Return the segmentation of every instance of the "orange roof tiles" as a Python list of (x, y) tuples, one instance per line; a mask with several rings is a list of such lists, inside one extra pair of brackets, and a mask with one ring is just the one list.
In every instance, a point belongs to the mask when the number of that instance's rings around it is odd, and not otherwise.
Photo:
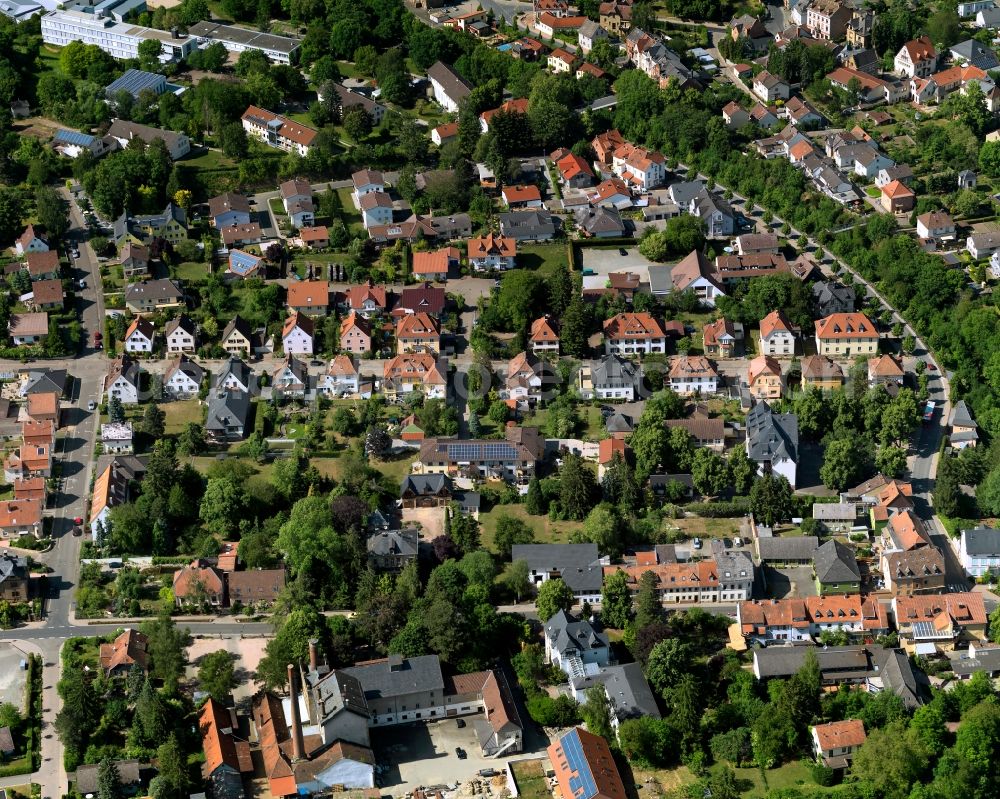
[(603, 327), (605, 336), (608, 340), (615, 341), (628, 340), (626, 341), (645, 340), (655, 338), (665, 338), (666, 334), (661, 324), (651, 314), (644, 312), (619, 313), (605, 321)]
[(610, 463), (613, 459), (615, 454), (619, 454), (623, 459), (628, 448), (624, 441), (625, 440), (608, 438), (599, 442), (599, 454), (598, 463), (604, 465)]
[(449, 254), (447, 249), (442, 249), (431, 252), (415, 252), (413, 255), (412, 272), (415, 276), (447, 274), (449, 267)]
[(139, 631), (130, 628), (121, 633), (113, 642), (100, 645), (100, 665), (107, 672), (122, 666), (130, 667), (134, 664), (138, 665), (145, 671), (148, 665), (147, 637)]
[(985, 625), (988, 621), (982, 594), (975, 592), (958, 592), (938, 595), (901, 596), (894, 599), (897, 625), (908, 625), (918, 621), (933, 620), (941, 614), (946, 614), (959, 626)]
[(312, 319), (297, 311), (285, 319), (282, 329), (282, 338), (287, 337), (296, 327), (299, 328), (308, 335), (312, 336), (314, 329)]
[(931, 542), (922, 522), (915, 516), (911, 510), (904, 510), (890, 517), (888, 522), (891, 537), (896, 545), (902, 550), (907, 551), (926, 546), (930, 546)]
[(776, 331), (792, 332), (792, 325), (783, 312), (779, 310), (775, 310), (768, 314), (760, 323), (760, 333), (762, 338), (767, 338)]
[(551, 343), (559, 341), (559, 336), (556, 330), (554, 321), (550, 316), (546, 315), (533, 321), (530, 331), (530, 341), (536, 343)]
[(231, 711), (210, 697), (199, 713), (199, 727), (202, 738), (205, 761), (202, 765), (203, 778), (208, 779), (221, 765), (226, 765), (241, 773), (253, 772), (253, 766), (250, 754), (249, 742), (237, 741), (229, 730), (234, 726), (231, 717)]
[(537, 186), (531, 185), (506, 186), (502, 191), (504, 201), (508, 204), (526, 202), (541, 201), (541, 194)]
[(753, 386), (757, 379), (765, 375), (776, 376), (781, 376), (781, 368), (778, 362), (772, 357), (765, 355), (759, 355), (752, 359), (748, 366), (748, 382), (750, 386)]
[(813, 728), (821, 750), (825, 752), (835, 750), (859, 747), (865, 742), (866, 738), (863, 722), (857, 719), (839, 721), (817, 725)]
[(287, 287), (287, 307), (298, 308), (322, 309), (329, 307), (330, 287), (328, 281), (307, 280), (309, 281), (290, 281)]
[(414, 380), (429, 384), (443, 384), (445, 380), (440, 371), (435, 357), (428, 353), (405, 353), (397, 356), (385, 362), (383, 370), (385, 380), (393, 379)]
[(408, 314), (402, 317), (397, 324), (396, 333), (397, 339), (408, 339), (417, 338), (437, 341), (440, 337), (440, 327), (437, 321), (428, 314), (423, 312)]
[(865, 314), (852, 312), (853, 313), (836, 313), (815, 322), (816, 336), (820, 339), (849, 339), (878, 337), (877, 327)]
[(898, 180), (894, 180), (880, 188), (882, 194), (892, 199), (915, 196), (912, 190)]
[[(563, 799), (625, 799), (626, 795), (624, 785), (609, 746), (605, 739), (576, 726), (547, 748)], [(578, 752), (582, 755), (582, 761), (578, 762), (576, 756), (568, 756), (568, 752)], [(581, 783), (593, 788), (587, 792), (581, 787)], [(579, 741), (570, 743), (566, 740), (574, 737)]]
[(493, 254), (502, 257), (512, 257), (516, 255), (517, 249), (517, 243), (514, 238), (490, 234), (484, 237), (472, 238), (467, 241), (468, 258), (483, 258)]
[(28, 527), (41, 524), (42, 516), (42, 501), (37, 500), (10, 500), (0, 502), (0, 529)]
[(278, 135), (296, 144), (307, 147), (311, 146), (318, 132), (309, 127), (267, 110), (251, 105), (243, 114), (242, 119), (263, 127), (268, 127), (269, 123), (277, 121), (281, 123), (278, 129)]

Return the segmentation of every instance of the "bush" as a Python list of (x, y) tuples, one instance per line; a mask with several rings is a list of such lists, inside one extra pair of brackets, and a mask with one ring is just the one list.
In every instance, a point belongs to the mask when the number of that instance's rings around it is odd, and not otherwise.
[(836, 772), (832, 769), (820, 763), (812, 763), (809, 767), (810, 773), (813, 780), (816, 784), (825, 787), (829, 787), (836, 783)]
[(697, 516), (708, 518), (732, 518), (746, 516), (749, 512), (749, 499), (741, 497), (728, 501), (705, 503), (693, 503), (687, 506), (687, 510)]

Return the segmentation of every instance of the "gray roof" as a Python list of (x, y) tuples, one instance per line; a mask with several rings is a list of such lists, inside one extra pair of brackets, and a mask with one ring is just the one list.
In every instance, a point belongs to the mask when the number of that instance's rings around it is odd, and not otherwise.
[(61, 395), (65, 393), (67, 378), (67, 372), (63, 369), (56, 370), (47, 369), (29, 372), (29, 378), (25, 390), (25, 395), (55, 392)]
[(818, 538), (814, 536), (790, 536), (788, 537), (763, 537), (758, 539), (757, 543), (759, 556), (762, 561), (807, 560), (812, 559), (818, 547)]
[(991, 28), (1000, 26), (1000, 8), (994, 7), (980, 10), (977, 14), (982, 15), (984, 25)]
[(814, 554), (814, 566), (817, 577), (820, 583), (839, 583), (860, 581), (860, 571), (853, 550), (835, 539), (831, 539), (819, 547)]
[(300, 42), (297, 38), (286, 37), (208, 21), (200, 21), (188, 28), (189, 35), (195, 37), (238, 44), (251, 49), (259, 49), (290, 54), (300, 46)]
[(851, 521), (857, 518), (856, 504), (851, 503), (813, 503), (812, 510), (813, 517), (818, 520), (835, 521)]
[[(75, 774), (77, 789), (81, 794), (96, 793), (98, 788), (98, 765), (85, 765), (78, 768)], [(115, 765), (117, 769), (121, 785), (135, 785), (140, 783), (140, 764), (138, 760), (115, 760)]]
[(901, 651), (893, 649), (872, 652), (879, 665), (882, 683), (884, 688), (891, 691), (901, 698), (906, 708), (911, 711), (923, 703), (923, 697), (926, 692), (926, 677), (923, 673), (913, 669), (910, 659)]
[(558, 652), (564, 653), (570, 650), (582, 650), (605, 649), (609, 647), (609, 639), (605, 633), (597, 631), (589, 621), (576, 619), (565, 611), (560, 610), (545, 623), (545, 632)]
[(588, 19), (579, 27), (578, 32), (580, 37), (593, 39), (596, 38), (607, 38), (608, 34), (598, 23)]
[(511, 236), (516, 239), (523, 238), (532, 238), (547, 235), (554, 235), (555, 227), (552, 215), (548, 211), (528, 210), (521, 210), (500, 214), (499, 219), (502, 234)]
[(667, 265), (650, 265), (648, 270), (649, 276), (651, 293), (655, 295), (660, 295), (669, 293), (672, 288), (671, 271), (671, 267)]
[(949, 426), (970, 427), (976, 427), (976, 424), (966, 403), (964, 400), (959, 400), (953, 407), (949, 421)]
[(241, 391), (232, 390), (228, 391), (216, 391), (210, 394), (205, 426), (206, 430), (213, 430), (222, 431), (236, 424), (245, 429), (249, 414), (250, 406), (250, 394)]
[(587, 232), (593, 235), (610, 232), (621, 236), (625, 230), (625, 225), (617, 209), (600, 207), (581, 209), (576, 216), (577, 224)]
[(402, 496), (408, 489), (418, 496), (433, 496), (450, 489), (450, 480), (446, 475), (440, 474), (406, 475), (401, 481), (400, 492)]
[(231, 356), (221, 366), (214, 382), (214, 387), (218, 388), (229, 375), (233, 375), (240, 384), (246, 386), (252, 395), (257, 391), (257, 383), (256, 376), (245, 362), (235, 356)]
[(743, 578), (753, 579), (754, 573), (754, 566), (752, 558), (748, 552), (738, 549), (724, 549), (715, 553), (714, 557), (720, 581)]
[(603, 584), (603, 569), (597, 545), (593, 543), (581, 544), (536, 544), (514, 545), (512, 549), (511, 561), (525, 560), (530, 570), (540, 572), (558, 571), (566, 584), (576, 594), (600, 591)]
[(439, 84), (450, 99), (456, 103), (468, 96), (471, 92), (472, 88), (471, 84), (450, 67), (438, 60), (426, 71), (429, 79)]
[(369, 711), (361, 684), (358, 679), (340, 670), (334, 670), (323, 675), (319, 672), (310, 672), (306, 678), (312, 686), (311, 699), (317, 704), (317, 723), (321, 723), (345, 709), (368, 718)]
[(972, 675), (981, 671), (991, 674), (1000, 670), (1000, 648), (978, 648), (975, 657), (963, 656), (950, 661), (952, 671), (957, 675), (963, 676)]
[(613, 387), (630, 386), (638, 390), (642, 379), (640, 368), (634, 363), (615, 354), (609, 354), (596, 361), (591, 361), (591, 379), (594, 387)]
[(106, 87), (105, 92), (107, 97), (112, 98), (120, 91), (125, 91), (137, 99), (142, 90), (150, 90), (157, 94), (163, 93), (166, 86), (166, 78), (162, 75), (135, 69), (130, 69)]
[(995, 556), (1000, 555), (1000, 529), (982, 526), (960, 531), (964, 541), (965, 551), (971, 556)]
[(126, 303), (147, 300), (154, 301), (158, 299), (174, 300), (183, 298), (183, 290), (170, 279), (155, 279), (128, 285), (125, 290), (124, 295)]
[(388, 657), (362, 665), (356, 665), (342, 670), (349, 675), (357, 678), (360, 682), (366, 699), (383, 699), (418, 692), (443, 691), (444, 683), (438, 655), (430, 655), (406, 658), (397, 654), (390, 654)]
[(1000, 61), (993, 51), (974, 39), (969, 39), (949, 47), (952, 56), (963, 59), (970, 64), (986, 71), (1000, 67)]
[(370, 554), (378, 556), (394, 556), (417, 557), (419, 542), (419, 532), (415, 529), (406, 529), (402, 530), (380, 531), (370, 536), (367, 541), (367, 550)]
[(619, 720), (648, 716), (660, 718), (661, 714), (653, 693), (642, 671), (641, 664), (633, 663), (603, 667), (596, 673), (574, 678), (572, 681), (575, 691), (580, 692), (596, 685), (603, 684), (612, 704), (612, 710)]
[(633, 420), (628, 416), (619, 412), (615, 412), (606, 419), (605, 426), (609, 433), (630, 433), (634, 430)]
[(829, 681), (831, 672), (856, 671), (856, 677), (874, 676), (879, 671), (878, 664), (884, 657), (884, 648), (877, 646), (842, 646), (818, 647), (806, 646), (772, 646), (754, 651), (755, 669), (762, 678), (775, 677), (788, 677), (796, 673), (805, 663), (807, 652), (811, 650), (815, 653), (824, 679)]
[(669, 195), (671, 200), (679, 206), (686, 207), (689, 205), (691, 200), (699, 196), (705, 189), (705, 182), (698, 180), (694, 181), (682, 181), (672, 184), (669, 188)]
[(182, 135), (175, 132), (124, 120), (116, 119), (109, 128), (108, 133), (112, 138), (130, 140), (137, 137), (148, 145), (157, 139), (161, 139), (169, 148), (176, 147)]
[(812, 292), (815, 299), (820, 308), (829, 303), (833, 302), (853, 305), (856, 296), (854, 289), (837, 282), (818, 281), (812, 285)]
[(166, 377), (167, 381), (177, 370), (187, 375), (192, 381), (200, 385), (204, 377), (204, 371), (201, 366), (188, 358), (181, 358), (175, 367), (169, 368)]
[(760, 402), (753, 407), (746, 417), (747, 437), (749, 448), (748, 455), (751, 460), (761, 462), (787, 459), (797, 464), (798, 437), (797, 416), (793, 414), (774, 414), (766, 402)]
[(0, 556), (0, 583), (10, 578), (23, 578), (27, 577), (27, 561), (25, 557), (12, 555), (5, 551)]

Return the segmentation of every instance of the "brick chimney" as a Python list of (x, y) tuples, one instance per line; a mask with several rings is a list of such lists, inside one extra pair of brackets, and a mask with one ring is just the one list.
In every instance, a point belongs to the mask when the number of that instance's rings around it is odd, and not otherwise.
[(305, 759), (303, 733), (298, 702), (299, 698), (296, 688), (296, 670), (294, 664), (287, 664), (289, 688), (291, 719), (291, 732), (293, 744), (293, 763)]
[(309, 650), (309, 658), (310, 670), (314, 672), (318, 670), (319, 661), (318, 654), (318, 640), (314, 638), (309, 640), (308, 644)]

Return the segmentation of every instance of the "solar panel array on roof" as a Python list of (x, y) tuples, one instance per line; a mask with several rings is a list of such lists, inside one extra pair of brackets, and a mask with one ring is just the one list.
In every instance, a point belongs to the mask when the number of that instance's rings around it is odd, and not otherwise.
[(90, 145), (95, 140), (93, 136), (74, 131), (59, 129), (54, 136), (54, 140), (60, 143), (70, 144), (85, 147)]
[(151, 90), (157, 94), (164, 92), (166, 88), (166, 80), (164, 76), (157, 74), (135, 69), (129, 69), (124, 74), (109, 85), (106, 89), (106, 96), (113, 97), (118, 91), (126, 91), (135, 98), (144, 90)]
[(572, 774), (569, 781), (574, 799), (588, 799), (597, 795), (597, 787), (587, 759), (584, 752), (578, 732), (575, 728), (560, 741), (564, 753)]
[(517, 455), (516, 448), (508, 443), (498, 442), (496, 443), (457, 443), (448, 445), (448, 455), (451, 460), (460, 462), (476, 460), (489, 460), (498, 461), (515, 459)]

